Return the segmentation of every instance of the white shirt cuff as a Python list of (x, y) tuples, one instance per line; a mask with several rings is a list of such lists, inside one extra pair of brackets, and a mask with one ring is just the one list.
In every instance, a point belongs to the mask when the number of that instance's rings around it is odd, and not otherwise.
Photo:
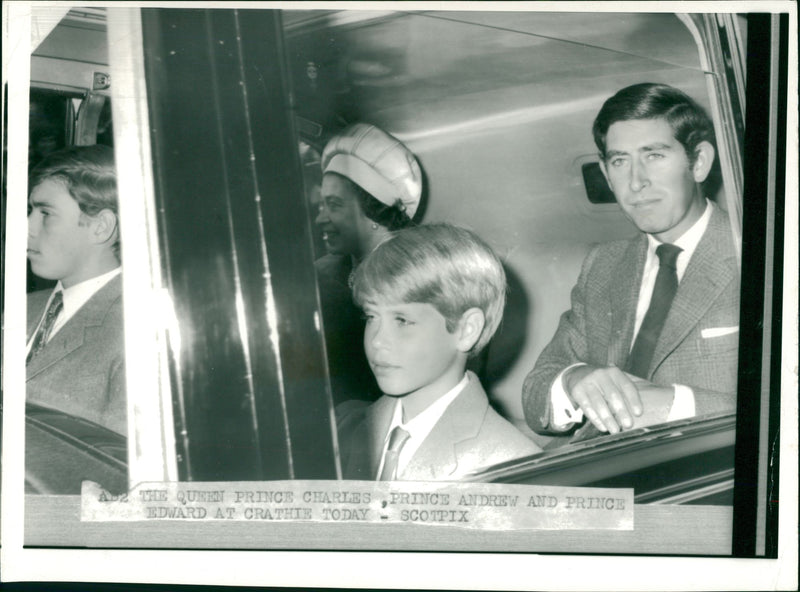
[(550, 394), (552, 414), (551, 427), (558, 429), (566, 429), (570, 427), (574, 424), (582, 421), (584, 417), (582, 410), (574, 408), (564, 388), (562, 379), (566, 372), (575, 367), (586, 365), (582, 363), (576, 363), (565, 368), (562, 372), (558, 374), (551, 387)]
[(666, 420), (671, 421), (694, 417), (696, 413), (695, 404), (695, 399), (694, 394), (691, 388), (685, 385), (674, 384), (674, 397), (672, 406)]

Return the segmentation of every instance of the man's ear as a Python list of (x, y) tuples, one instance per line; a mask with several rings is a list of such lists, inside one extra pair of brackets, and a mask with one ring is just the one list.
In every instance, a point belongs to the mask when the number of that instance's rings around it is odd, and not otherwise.
[(482, 310), (476, 307), (473, 307), (464, 312), (461, 317), (457, 330), (457, 346), (460, 352), (466, 353), (472, 350), (482, 334), (485, 323), (485, 316)]
[(92, 218), (92, 236), (97, 244), (109, 243), (113, 243), (117, 236), (118, 232), (118, 227), (117, 216), (109, 209), (103, 209)]
[(702, 141), (697, 146), (695, 150), (695, 158), (692, 170), (693, 177), (696, 183), (702, 183), (707, 177), (713, 164), (715, 156), (715, 149), (708, 141)]

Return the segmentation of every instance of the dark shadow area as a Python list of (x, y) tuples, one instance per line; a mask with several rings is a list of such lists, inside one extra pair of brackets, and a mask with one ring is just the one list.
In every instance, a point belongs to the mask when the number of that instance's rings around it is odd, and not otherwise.
[(524, 345), (532, 305), (529, 298), (519, 277), (510, 267), (504, 266), (507, 279), (507, 299), (502, 321), (495, 335), (483, 353), (476, 361), (483, 360), (478, 374), (485, 389), (491, 393), (493, 385), (506, 376), (509, 369), (514, 366)]

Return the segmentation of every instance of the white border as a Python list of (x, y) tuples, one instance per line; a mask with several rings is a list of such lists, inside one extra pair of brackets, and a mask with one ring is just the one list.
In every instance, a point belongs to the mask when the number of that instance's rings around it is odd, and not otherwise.
[[(5, 399), (3, 440), (2, 529), (2, 580), (40, 580), (291, 586), (385, 587), (458, 589), (657, 590), (735, 590), (797, 589), (797, 408), (798, 310), (797, 94), (793, 92), (788, 96), (787, 193), (785, 218), (783, 363), (781, 429), (779, 561), (767, 560), (513, 554), (441, 553), (288, 552), (276, 551), (99, 551), (22, 549), (22, 446), (23, 400)], [(788, 89), (797, 89), (796, 61), (797, 4), (783, 1), (749, 2), (672, 2), (646, 3), (644, 10), (651, 12), (713, 12), (779, 11), (790, 13)], [(28, 41), (30, 37), (29, 2), (4, 2), (3, 77), (13, 82), (29, 78)], [(19, 147), (27, 142), (27, 119), (9, 117), (9, 133), (16, 141), (8, 147), (8, 196), (25, 193), (26, 155)], [(543, 9), (542, 4), (511, 2), (486, 3), (388, 2), (379, 4), (380, 9), (491, 10)], [(643, 9), (642, 3), (551, 2), (544, 5), (545, 10), (572, 12), (601, 10), (627, 12)], [(21, 348), (4, 347), (4, 393), (21, 392), (8, 386), (24, 384)], [(377, 8), (369, 3), (284, 2), (247, 2), (248, 8)], [(24, 281), (24, 262), (18, 257), (6, 258), (6, 293), (9, 304), (15, 295), (8, 287)], [(23, 320), (5, 318), (4, 345), (24, 343)], [(27, 109), (27, 89), (24, 84), (9, 91), (9, 111), (15, 114)], [(15, 253), (25, 241), (23, 228), (7, 227), (7, 243)], [(8, 199), (7, 219), (20, 220), (23, 201)], [(162, 6), (166, 3), (114, 2), (114, 6)], [(205, 2), (181, 2), (183, 8), (213, 6)], [(75, 1), (49, 3), (53, 5), (76, 5)], [(81, 6), (102, 5), (107, 3), (82, 2)]]
[[(6, 393), (25, 393), (25, 348), (18, 345), (25, 343), (26, 301), (19, 303), (18, 287), (25, 285), (26, 263), (22, 257), (8, 255), (26, 250), (27, 226), (6, 225), (6, 252), (4, 285), (6, 308), (21, 311), (20, 316), (3, 315), (3, 390), (2, 495), (0, 500), (2, 504), (0, 562), (0, 578), (9, 579), (7, 568), (11, 563), (7, 557), (8, 552), (21, 548), (22, 542), (22, 513), (18, 510), (24, 507), (24, 458), (22, 453), (24, 442), (24, 398), (10, 397)], [(22, 3), (3, 3), (3, 82), (8, 81), (8, 114), (27, 113), (29, 101), (28, 82), (30, 78), (30, 40), (31, 36), (30, 7)], [(27, 200), (11, 199), (16, 195), (27, 195), (27, 159), (28, 127), (27, 117), (9, 117), (7, 133), (9, 140), (7, 160), (7, 201), (6, 220), (20, 220), (27, 215)]]

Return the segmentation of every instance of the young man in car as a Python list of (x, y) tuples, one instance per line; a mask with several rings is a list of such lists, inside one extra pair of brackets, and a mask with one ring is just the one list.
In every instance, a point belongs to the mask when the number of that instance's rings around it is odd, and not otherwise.
[(28, 222), (28, 255), (33, 273), (43, 278), (57, 280), (55, 289), (30, 293), (27, 300), (28, 328), (26, 387), (28, 401), (88, 420), (121, 434), (126, 434), (126, 416), (121, 275), (116, 174), (113, 152), (109, 147), (97, 145), (69, 148), (49, 155), (31, 171)]
[(502, 265), (491, 249), (472, 232), (443, 223), (406, 228), (378, 246), (355, 271), (353, 285), (354, 300), (362, 307), (367, 321), (363, 341), (367, 358), (384, 395), (370, 406), (358, 401), (345, 402), (336, 409), (344, 478), (367, 480), (453, 480), (480, 468), (539, 452), (540, 448), (492, 409), (476, 374), (466, 370), (467, 359), (479, 353), (492, 337), (502, 317), (507, 283)]
[(736, 253), (726, 212), (704, 195), (702, 186), (713, 166), (715, 155), (713, 125), (701, 107), (681, 91), (663, 84), (644, 83), (624, 88), (604, 103), (592, 127), (600, 158), (600, 166), (623, 212), (642, 233), (635, 238), (598, 245), (588, 254), (572, 295), (572, 309), (563, 314), (556, 332), (524, 382), (522, 400), (527, 423), (540, 434), (562, 434), (585, 422), (577, 437), (590, 437), (600, 432), (614, 433), (633, 427), (735, 409), (740, 283)]
[(393, 231), (410, 226), (420, 203), (422, 192), (422, 174), (415, 156), (397, 139), (372, 124), (356, 123), (344, 129), (329, 140), (321, 157), (322, 177), (320, 205), (316, 223), (322, 232), (328, 254), (318, 259), (315, 263), (319, 286), (330, 377), (335, 403), (353, 399), (376, 400), (380, 392), (365, 358), (362, 343), (364, 325), (360, 310), (353, 304), (349, 283), (350, 274), (360, 260)]

